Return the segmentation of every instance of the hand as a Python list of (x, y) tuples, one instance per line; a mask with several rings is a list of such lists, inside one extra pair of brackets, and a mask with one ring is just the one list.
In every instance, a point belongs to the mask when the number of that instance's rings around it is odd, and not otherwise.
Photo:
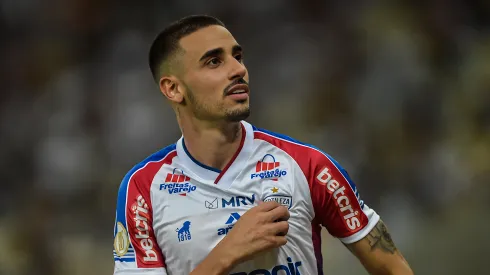
[(287, 243), (286, 237), (289, 227), (288, 220), (290, 216), (287, 208), (273, 201), (261, 203), (247, 211), (236, 223), (225, 238), (216, 246), (216, 250), (222, 252), (223, 257), (229, 257), (231, 264), (235, 265), (242, 262), (263, 251), (281, 246)]

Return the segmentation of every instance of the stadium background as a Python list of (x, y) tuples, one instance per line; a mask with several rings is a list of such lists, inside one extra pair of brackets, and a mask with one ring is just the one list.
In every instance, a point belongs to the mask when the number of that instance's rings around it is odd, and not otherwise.
[[(217, 0), (195, 1), (29, 0), (2, 0), (0, 4), (1, 59), (0, 128), (0, 274), (18, 275), (29, 274), (112, 274), (112, 236), (117, 188), (124, 174), (144, 157), (176, 140), (180, 134), (171, 110), (152, 82), (147, 63), (148, 48), (157, 32), (169, 22), (188, 14), (207, 13), (222, 19), (245, 49), (252, 90), (252, 123), (316, 145), (334, 156), (349, 172), (358, 185), (363, 199), (379, 212), (388, 225), (397, 244), (418, 274), (488, 274), (490, 236), (490, 1), (423, 1), (299, 1), (259, 0), (241, 1)], [(325, 235), (323, 250), (326, 274), (366, 274), (358, 263), (339, 242)]]

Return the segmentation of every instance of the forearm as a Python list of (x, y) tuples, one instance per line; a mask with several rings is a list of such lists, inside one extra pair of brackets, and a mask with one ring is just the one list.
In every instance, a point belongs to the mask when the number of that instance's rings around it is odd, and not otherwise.
[(229, 274), (234, 265), (233, 260), (227, 255), (223, 253), (220, 253), (218, 246), (217, 248), (213, 249), (209, 255), (189, 274), (192, 275), (222, 275)]
[(413, 275), (413, 272), (401, 252), (396, 247), (385, 225), (381, 219), (367, 236), (358, 242), (346, 245), (347, 248), (358, 258), (369, 273), (373, 275)]
[(392, 268), (392, 269), (387, 271), (386, 273), (382, 273), (382, 274), (391, 275), (414, 275), (413, 271), (411, 269), (407, 263), (404, 263), (397, 266)]
[(369, 263), (363, 263), (363, 264), (368, 272), (373, 275), (412, 275), (414, 274), (409, 265), (406, 261), (401, 254), (399, 256), (404, 260), (393, 261), (388, 263), (384, 265), (373, 265)]

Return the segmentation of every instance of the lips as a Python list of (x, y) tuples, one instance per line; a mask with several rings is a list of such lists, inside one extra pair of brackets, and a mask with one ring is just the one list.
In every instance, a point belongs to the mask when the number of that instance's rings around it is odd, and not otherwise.
[(238, 94), (249, 93), (249, 89), (247, 84), (236, 84), (230, 88), (226, 94), (227, 95)]

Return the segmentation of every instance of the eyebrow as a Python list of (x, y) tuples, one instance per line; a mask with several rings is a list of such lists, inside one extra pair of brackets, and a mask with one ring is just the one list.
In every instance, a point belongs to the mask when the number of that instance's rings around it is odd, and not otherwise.
[[(210, 50), (203, 54), (203, 56), (198, 60), (201, 61), (210, 57), (222, 55), (224, 53), (224, 49), (220, 47), (221, 48), (217, 48)], [(243, 51), (242, 47), (239, 45), (234, 45), (232, 48), (232, 54)]]

